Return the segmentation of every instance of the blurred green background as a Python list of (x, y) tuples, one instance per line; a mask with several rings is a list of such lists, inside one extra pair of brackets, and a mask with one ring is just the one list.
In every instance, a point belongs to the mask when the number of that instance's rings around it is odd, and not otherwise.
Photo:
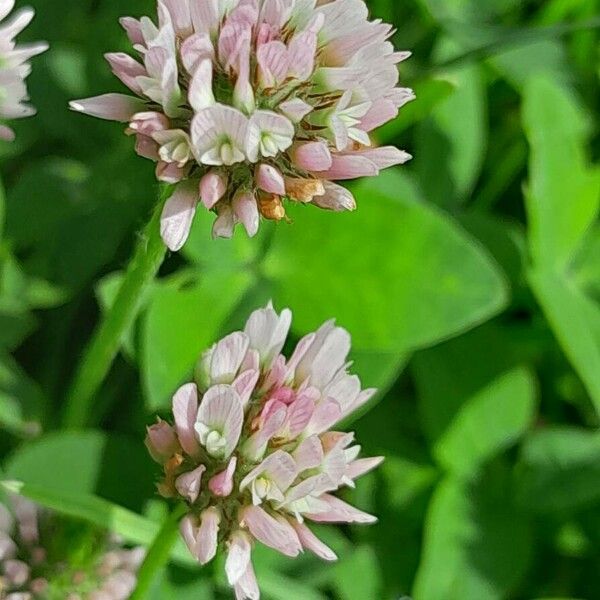
[[(264, 550), (255, 553), (264, 596), (271, 600), (399, 600), (596, 599), (600, 598), (600, 192), (598, 120), (600, 1), (587, 0), (371, 0), (372, 14), (396, 25), (395, 46), (415, 53), (401, 68), (403, 83), (416, 89), (418, 100), (402, 110), (400, 118), (378, 132), (378, 141), (397, 145), (415, 155), (413, 163), (352, 186), (360, 208), (353, 214), (336, 215), (303, 206), (292, 211), (293, 224), (263, 224), (259, 238), (250, 241), (240, 231), (232, 242), (210, 240), (210, 216), (200, 213), (184, 252), (169, 257), (146, 298), (135, 328), (124, 337), (122, 351), (94, 405), (90, 431), (62, 432), (58, 420), (76, 363), (102, 312), (112, 301), (123, 269), (158, 194), (151, 163), (136, 156), (120, 126), (68, 112), (68, 99), (120, 89), (102, 58), (104, 51), (129, 49), (116, 18), (155, 13), (153, 0), (32, 0), (38, 16), (24, 38), (49, 40), (52, 50), (36, 60), (29, 88), (39, 116), (16, 124), (17, 142), (0, 146), (5, 198), (0, 204), (0, 456), (3, 473), (64, 495), (91, 493), (157, 520), (165, 509), (152, 495), (156, 472), (142, 445), (145, 424), (168, 409), (170, 394), (187, 378), (200, 351), (243, 323), (250, 311), (272, 298), (277, 308), (292, 308), (296, 338), (333, 316), (353, 334), (355, 371), (381, 391), (360, 420), (350, 423), (366, 453), (386, 455), (384, 467), (361, 481), (351, 500), (381, 517), (376, 527), (322, 530), (342, 559), (332, 567), (307, 557), (293, 562)], [(229, 598), (221, 568), (191, 569), (175, 562), (165, 573), (155, 599)]]

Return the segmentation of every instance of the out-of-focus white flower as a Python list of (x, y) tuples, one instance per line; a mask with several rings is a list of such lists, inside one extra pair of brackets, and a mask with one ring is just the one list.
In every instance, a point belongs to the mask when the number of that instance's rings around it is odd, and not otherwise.
[[(30, 59), (48, 49), (48, 45), (44, 42), (16, 45), (15, 37), (31, 22), (35, 14), (32, 8), (22, 9), (11, 17), (7, 18), (13, 9), (15, 4), (14, 0), (0, 0), (0, 119), (14, 119), (26, 117), (35, 114), (35, 109), (26, 103), (29, 99), (25, 80), (31, 72)], [(0, 124), (0, 138), (9, 141), (14, 140), (14, 131), (5, 124)]]
[(18, 496), (12, 496), (7, 504), (0, 503), (0, 598), (8, 600), (29, 600), (49, 598), (65, 598), (69, 600), (127, 600), (136, 587), (136, 574), (146, 553), (142, 548), (126, 549), (105, 533), (97, 533), (97, 543), (91, 548), (86, 544), (86, 550), (92, 553), (80, 565), (66, 562), (70, 552), (74, 554), (74, 547), (69, 547), (62, 556), (55, 537), (60, 534), (64, 522), (54, 514), (40, 509), (30, 501)]

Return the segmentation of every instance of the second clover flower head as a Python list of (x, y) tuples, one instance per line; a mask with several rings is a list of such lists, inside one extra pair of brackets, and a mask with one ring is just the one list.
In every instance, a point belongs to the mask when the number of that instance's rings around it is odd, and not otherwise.
[(369, 133), (396, 116), (400, 107), (414, 98), (412, 91), (398, 86), (398, 64), (410, 54), (395, 51), (389, 40), (393, 27), (378, 21), (370, 21), (364, 0), (158, 0), (158, 27), (147, 16), (139, 20), (126, 17), (121, 22), (141, 60), (119, 52), (106, 55), (115, 75), (136, 95), (110, 94), (70, 103), (74, 109), (94, 116), (128, 123), (127, 133), (135, 137), (137, 153), (156, 162), (157, 179), (178, 185), (165, 207), (161, 229), (164, 240), (171, 250), (179, 250), (186, 241), (198, 203), (217, 214), (213, 234), (230, 238), (237, 223), (242, 223), (249, 235), (256, 235), (261, 217), (281, 221), (286, 215), (284, 200), (313, 204), (334, 211), (355, 209), (353, 194), (333, 181), (377, 175), (380, 170), (407, 161), (411, 156), (393, 147), (374, 147)]
[(243, 331), (228, 335), (202, 356), (197, 366), (196, 382), (184, 385), (173, 397), (174, 426), (162, 420), (149, 428), (146, 444), (153, 458), (163, 466), (164, 476), (158, 487), (164, 497), (184, 499), (190, 511), (181, 524), (181, 533), (194, 557), (203, 565), (212, 560), (221, 546), (226, 552), (225, 572), (238, 600), (257, 600), (260, 595), (251, 560), (251, 549), (257, 541), (293, 558), (307, 549), (326, 561), (337, 557), (309, 528), (306, 521), (321, 523), (373, 523), (376, 519), (345, 502), (333, 494), (343, 487), (354, 487), (354, 480), (381, 464), (382, 457), (359, 459), (360, 446), (354, 444), (354, 435), (333, 430), (336, 424), (363, 405), (373, 396), (375, 389), (362, 390), (359, 378), (347, 372), (350, 335), (331, 321), (300, 340), (289, 359), (281, 354), (292, 319), (289, 309), (277, 314), (271, 305), (252, 313)]

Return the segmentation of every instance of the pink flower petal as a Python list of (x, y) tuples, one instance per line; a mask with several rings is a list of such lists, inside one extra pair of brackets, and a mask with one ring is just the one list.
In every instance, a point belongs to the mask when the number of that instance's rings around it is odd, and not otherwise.
[(144, 45), (145, 41), (143, 35), (140, 21), (131, 17), (122, 17), (119, 21), (121, 25), (128, 35), (129, 39), (133, 45)]
[(215, 98), (212, 90), (213, 84), (213, 73), (212, 60), (208, 58), (201, 60), (191, 80), (188, 94), (189, 102), (193, 109), (197, 112), (215, 105)]
[(257, 166), (255, 170), (255, 180), (257, 185), (260, 189), (270, 193), (276, 194), (281, 196), (285, 195), (286, 191), (284, 179), (280, 171), (276, 168), (270, 165), (264, 163)]
[(226, 204), (222, 207), (217, 209), (218, 211), (218, 216), (213, 225), (212, 234), (213, 238), (226, 238), (228, 239), (232, 237), (235, 225), (235, 218), (231, 206)]
[(226, 469), (212, 477), (209, 482), (209, 490), (215, 495), (221, 497), (227, 497), (232, 493), (234, 484), (233, 478), (237, 465), (237, 459), (234, 455), (230, 460)]
[(124, 53), (108, 53), (104, 56), (109, 63), (114, 74), (131, 90), (138, 95), (142, 95), (142, 89), (136, 78), (147, 74), (144, 66), (128, 55)]
[(206, 564), (212, 560), (216, 554), (218, 543), (218, 534), (220, 519), (219, 511), (216, 508), (212, 507), (203, 511), (200, 517), (201, 521), (197, 539), (197, 557), (201, 565)]
[(324, 209), (336, 212), (345, 211), (352, 211), (356, 209), (356, 202), (351, 192), (345, 188), (332, 182), (324, 182), (325, 194), (313, 198), (312, 203)]
[(200, 493), (202, 476), (206, 469), (205, 465), (200, 465), (194, 471), (180, 475), (175, 482), (176, 488), (180, 495), (184, 497), (189, 502), (192, 504), (196, 501)]
[(123, 122), (129, 122), (135, 114), (144, 111), (145, 105), (143, 101), (137, 98), (121, 94), (116, 94), (112, 93), (91, 98), (79, 100), (71, 101), (69, 105), (72, 110), (90, 115), (98, 118)]
[(266, 368), (270, 367), (274, 359), (281, 351), (285, 343), (290, 327), (292, 319), (292, 314), (289, 309), (285, 309), (278, 315), (270, 302), (265, 308), (254, 311), (250, 316), (247, 322), (244, 330), (249, 339), (249, 343), (250, 347), (258, 351), (261, 359), (261, 364)]
[(238, 192), (234, 197), (232, 203), (232, 209), (238, 221), (242, 223), (249, 237), (254, 237), (258, 231), (260, 222), (260, 216), (256, 199), (252, 192)]
[(305, 524), (301, 523), (294, 519), (290, 519), (290, 523), (294, 529), (303, 547), (304, 548), (312, 552), (321, 559), (328, 561), (334, 561), (338, 558), (331, 548), (330, 548), (320, 540), (317, 537)]
[(335, 180), (346, 180), (364, 177), (375, 176), (379, 174), (379, 169), (376, 163), (365, 155), (356, 154), (348, 155), (332, 154), (332, 166), (327, 170), (323, 172), (319, 172), (319, 176), (326, 179)]
[(238, 395), (230, 385), (215, 385), (205, 393), (200, 404), (195, 428), (202, 444), (211, 455), (224, 460), (228, 459), (239, 441), (244, 418), (244, 411)]
[(241, 332), (234, 332), (219, 341), (212, 352), (210, 363), (210, 380), (214, 383), (232, 383), (237, 375), (243, 360), (247, 352), (250, 340), (246, 334)]
[(232, 587), (243, 577), (247, 570), (251, 559), (251, 540), (248, 534), (242, 531), (236, 531), (231, 536), (228, 542), (228, 551), (225, 566), (227, 577), (229, 583)]
[(303, 440), (292, 454), (293, 457), (296, 462), (299, 472), (315, 468), (321, 465), (324, 457), (323, 448), (320, 439), (316, 434)]
[(329, 506), (329, 510), (314, 514), (306, 514), (305, 516), (315, 522), (332, 523), (346, 523), (369, 524), (377, 522), (377, 518), (350, 505), (338, 498), (329, 494), (325, 494), (318, 499), (325, 502)]
[(212, 209), (215, 205), (225, 194), (227, 190), (227, 181), (225, 177), (216, 171), (211, 171), (203, 176), (200, 182), (200, 196), (203, 204), (208, 210)]
[(174, 430), (168, 423), (159, 419), (157, 423), (147, 428), (147, 434), (145, 444), (151, 455), (154, 460), (161, 464), (173, 456), (179, 450), (179, 443)]
[(364, 475), (377, 468), (385, 460), (384, 457), (373, 457), (371, 458), (366, 458), (354, 461), (347, 466), (346, 475), (352, 480), (356, 479)]
[(199, 446), (194, 428), (198, 412), (198, 394), (196, 385), (192, 383), (183, 386), (178, 390), (174, 396), (172, 405), (176, 431), (181, 445), (184, 451), (192, 457), (199, 451)]
[(281, 112), (293, 122), (298, 123), (302, 121), (306, 116), (314, 110), (311, 105), (298, 98), (295, 98), (281, 103), (278, 108)]
[(240, 486), (241, 492), (245, 489), (260, 477), (264, 477), (276, 485), (279, 491), (285, 493), (297, 476), (298, 472), (294, 459), (288, 453), (281, 450), (277, 450), (266, 458), (261, 464), (256, 467), (241, 481)]
[(295, 145), (292, 149), (290, 153), (293, 163), (298, 167), (307, 171), (317, 172), (326, 171), (332, 167), (333, 161), (331, 153), (328, 146), (325, 142), (308, 142)]
[(258, 49), (257, 56), (259, 80), (263, 88), (270, 88), (284, 81), (287, 75), (290, 64), (287, 47), (283, 42), (278, 40), (262, 44)]
[(197, 204), (199, 200), (197, 186), (192, 182), (186, 182), (177, 186), (174, 193), (166, 202), (161, 217), (161, 235), (165, 243), (170, 250), (177, 251), (181, 249), (187, 240), (195, 214)]
[(241, 509), (240, 513), (241, 517), (241, 524), (247, 526), (251, 534), (260, 542), (278, 551), (287, 556), (296, 557), (302, 550), (300, 542), (293, 528), (288, 524), (284, 524), (268, 514), (265, 510), (258, 506), (252, 506)]
[(243, 371), (234, 381), (232, 385), (237, 392), (244, 407), (246, 407), (251, 397), (260, 376), (260, 371), (257, 369), (253, 370)]
[(315, 58), (317, 47), (317, 36), (315, 32), (311, 31), (305, 31), (293, 37), (289, 45), (289, 65), (290, 63), (289, 75), (296, 78), (301, 81), (307, 80), (313, 72), (315, 64)]
[(260, 592), (252, 564), (253, 563), (249, 562), (246, 570), (242, 577), (238, 579), (234, 587), (234, 589), (236, 600), (260, 600)]
[(351, 336), (345, 329), (335, 326), (333, 322), (327, 322), (317, 332), (313, 343), (300, 362), (296, 370), (297, 380), (302, 381), (310, 377), (310, 383), (320, 389), (331, 382), (334, 376), (346, 362), (351, 346)]

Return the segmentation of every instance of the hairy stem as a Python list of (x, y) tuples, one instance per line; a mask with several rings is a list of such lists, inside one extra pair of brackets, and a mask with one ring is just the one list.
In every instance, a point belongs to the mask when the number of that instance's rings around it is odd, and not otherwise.
[(65, 426), (71, 428), (81, 428), (87, 425), (92, 412), (91, 406), (95, 396), (110, 370), (111, 366), (119, 351), (123, 336), (134, 323), (140, 309), (141, 299), (145, 290), (153, 281), (165, 257), (166, 248), (160, 236), (160, 218), (163, 205), (169, 190), (166, 186), (161, 194), (161, 199), (139, 240), (133, 257), (129, 265), (117, 296), (111, 308), (107, 311), (89, 343), (79, 364), (67, 396), (63, 420)]

